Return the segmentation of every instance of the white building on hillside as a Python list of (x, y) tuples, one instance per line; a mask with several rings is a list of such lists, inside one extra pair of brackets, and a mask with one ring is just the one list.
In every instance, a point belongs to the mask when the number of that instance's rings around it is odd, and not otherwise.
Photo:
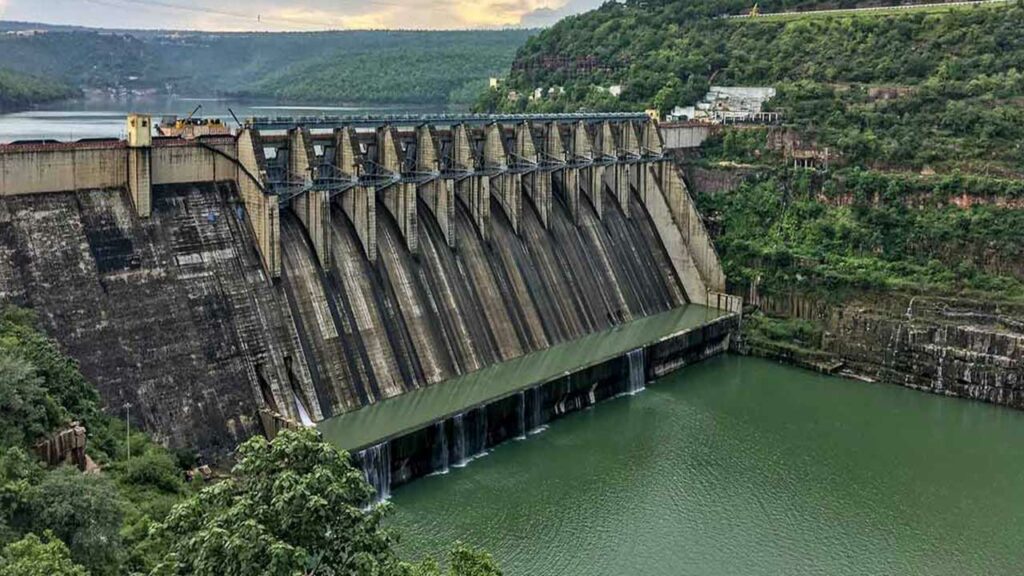
[(774, 121), (778, 114), (763, 112), (763, 105), (777, 94), (774, 87), (736, 87), (712, 86), (702, 101), (692, 106), (674, 108), (671, 114), (671, 119), (680, 121), (692, 120), (716, 123), (757, 122)]

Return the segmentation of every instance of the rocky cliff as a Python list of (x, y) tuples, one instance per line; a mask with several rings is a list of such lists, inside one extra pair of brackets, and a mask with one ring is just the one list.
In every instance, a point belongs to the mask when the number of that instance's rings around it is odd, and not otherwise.
[(749, 334), (740, 349), (747, 353), (774, 358), (816, 369), (864, 380), (892, 383), (935, 393), (977, 400), (1024, 409), (1024, 305), (1003, 304), (959, 298), (945, 298), (894, 294), (859, 297), (842, 303), (830, 303), (794, 294), (778, 297), (762, 297), (749, 293), (748, 303), (770, 316), (807, 321), (823, 329), (815, 339), (800, 345)]

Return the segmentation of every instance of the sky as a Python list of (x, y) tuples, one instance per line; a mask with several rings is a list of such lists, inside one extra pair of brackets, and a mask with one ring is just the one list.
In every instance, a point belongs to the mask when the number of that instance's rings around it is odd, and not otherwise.
[(274, 31), (342, 29), (466, 29), (546, 26), (567, 15), (592, 9), (605, 0), (0, 0), (0, 20), (26, 21), (110, 28), (144, 28), (237, 31)]

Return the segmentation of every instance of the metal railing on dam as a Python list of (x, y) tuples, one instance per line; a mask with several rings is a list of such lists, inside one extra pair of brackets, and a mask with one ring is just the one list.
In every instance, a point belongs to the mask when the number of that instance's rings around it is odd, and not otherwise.
[(344, 127), (372, 128), (386, 125), (416, 127), (421, 125), (452, 126), (463, 124), (480, 126), (497, 123), (549, 122), (572, 123), (582, 121), (591, 122), (614, 121), (642, 121), (648, 118), (644, 112), (595, 113), (509, 114), (416, 114), (370, 115), (261, 117), (247, 118), (243, 124), (247, 127), (260, 130), (288, 130), (302, 125), (311, 129), (330, 129)]
[[(717, 254), (675, 165), (666, 158), (656, 123), (629, 113), (617, 116), (488, 118), (486, 123), (344, 126), (321, 130), (298, 124), (278, 135), (249, 126), (236, 134), (193, 141), (136, 134), (127, 142), (0, 147), (0, 187), (7, 232), (0, 236), (0, 291), (43, 310), (47, 328), (80, 363), (110, 405), (134, 404), (133, 419), (168, 443), (222, 453), (260, 428), (256, 414), (274, 412), (284, 421), (320, 421), (422, 390), (445, 389), (457, 378), (693, 303), (738, 312), (738, 301), (722, 294), (725, 282)], [(303, 175), (303, 186), (333, 173), (356, 185), (311, 188), (282, 202), (277, 177)], [(579, 385), (623, 379), (622, 364), (612, 360), (574, 377)], [(588, 396), (575, 389), (563, 395), (575, 406)]]

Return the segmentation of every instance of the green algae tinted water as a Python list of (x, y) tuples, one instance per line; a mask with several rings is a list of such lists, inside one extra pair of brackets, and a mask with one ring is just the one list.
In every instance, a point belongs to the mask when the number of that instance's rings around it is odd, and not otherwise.
[(458, 539), (489, 549), (509, 575), (650, 575), (1014, 575), (1024, 573), (1024, 413), (968, 401), (939, 397), (892, 386), (847, 381), (755, 359), (726, 356), (682, 370), (636, 396), (617, 399), (556, 422), (541, 434), (497, 447), (489, 455), (447, 475), (424, 478), (395, 491), (393, 525), (402, 532), (402, 551), (411, 557), (438, 550)]

